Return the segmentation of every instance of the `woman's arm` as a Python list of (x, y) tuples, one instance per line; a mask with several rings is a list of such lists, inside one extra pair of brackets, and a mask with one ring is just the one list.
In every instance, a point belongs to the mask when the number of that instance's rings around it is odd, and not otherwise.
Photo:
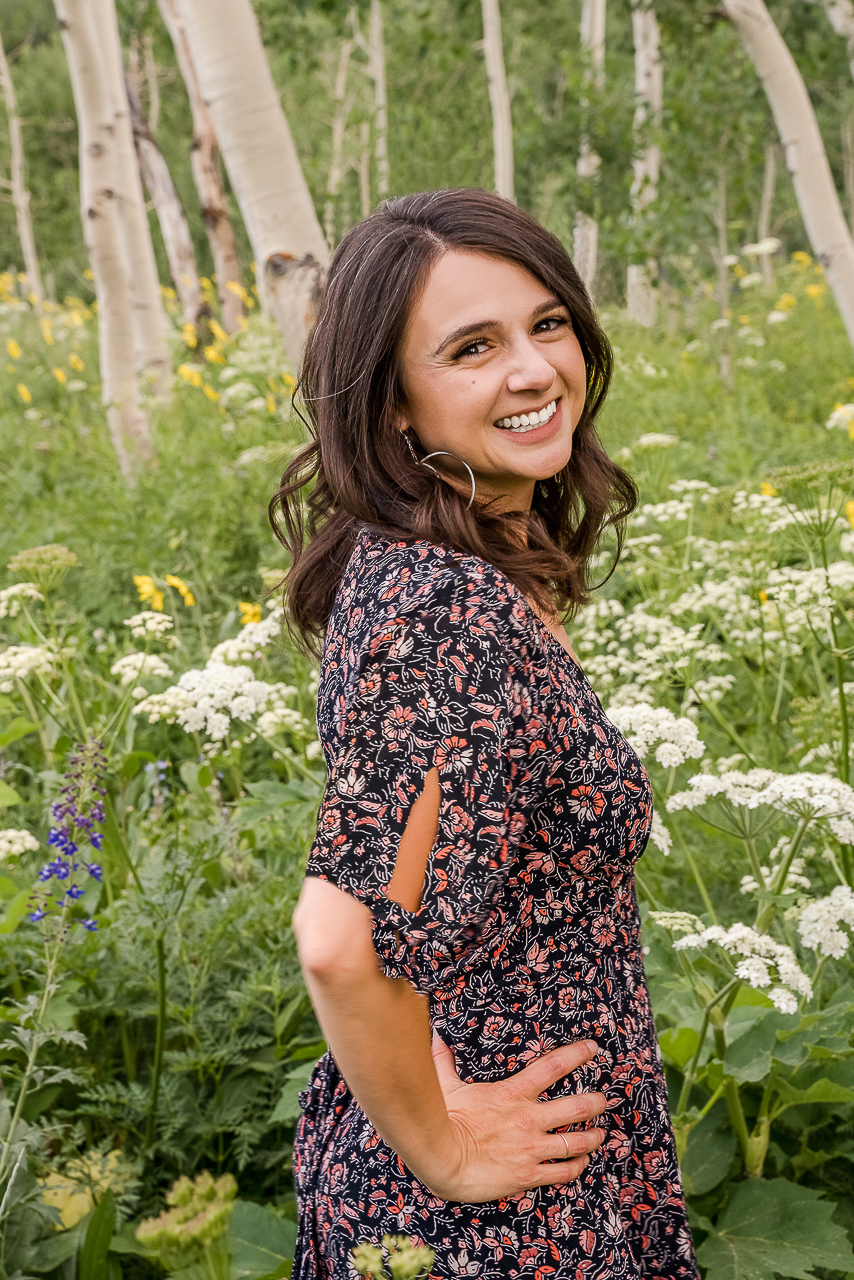
[(515, 1194), (535, 1186), (569, 1182), (580, 1174), (605, 1134), (600, 1128), (568, 1133), (564, 1136), (548, 1130), (586, 1121), (606, 1110), (604, 1095), (593, 1093), (540, 1103), (536, 1101), (545, 1089), (594, 1056), (598, 1047), (589, 1040), (554, 1050), (509, 1079), (493, 1084), (464, 1084), (455, 1073), (452, 1054), (437, 1041), (435, 1063), (431, 1048), (427, 998), (417, 994), (405, 979), (391, 979), (382, 974), (372, 943), (370, 909), (328, 882), (309, 877), (305, 883), (293, 920), (303, 971), (324, 1035), (352, 1094), (384, 1140), (431, 1191), (443, 1199), (479, 1202)]

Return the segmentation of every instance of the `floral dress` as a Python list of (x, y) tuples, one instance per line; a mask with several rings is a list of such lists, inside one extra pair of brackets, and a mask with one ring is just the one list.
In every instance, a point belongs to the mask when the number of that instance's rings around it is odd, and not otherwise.
[[(385, 1233), (410, 1235), (435, 1250), (432, 1278), (575, 1280), (679, 1280), (697, 1277), (643, 965), (633, 869), (649, 837), (652, 794), (641, 762), (606, 716), (581, 670), (505, 575), (484, 560), (423, 541), (398, 542), (363, 529), (341, 582), (327, 633), (318, 699), (318, 726), (329, 774), (307, 873), (328, 880), (372, 909), (374, 946), (383, 970), (429, 996), (432, 1025), (453, 1052), (460, 1077), (477, 1083), (503, 1080), (555, 1047), (589, 1037), (601, 1047), (596, 1058), (548, 1090), (548, 1097), (601, 1089), (612, 1106), (597, 1122), (608, 1136), (578, 1180), (476, 1205), (436, 1199), (381, 1139), (349, 1092), (330, 1054), (321, 1059), (303, 1096), (294, 1149), (294, 1174), (301, 1217), (293, 1280), (355, 1277), (350, 1252), (361, 1241), (379, 1243)], [(410, 809), (435, 766), (441, 791), (439, 824), (418, 909), (410, 912), (385, 895)]]

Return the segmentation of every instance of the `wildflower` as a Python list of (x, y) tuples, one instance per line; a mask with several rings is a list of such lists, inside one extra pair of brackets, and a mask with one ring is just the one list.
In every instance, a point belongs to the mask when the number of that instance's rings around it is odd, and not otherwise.
[(846, 502), (844, 510), (853, 531), (854, 529), (854, 500)]
[(241, 633), (233, 639), (223, 641), (216, 645), (212, 651), (210, 662), (241, 663), (262, 657), (261, 653), (281, 631), (281, 614), (274, 608), (265, 619), (245, 622)]
[(237, 281), (227, 281), (225, 285), (226, 290), (234, 294), (244, 302), (247, 300), (248, 295), (244, 286)]
[(111, 674), (118, 676), (122, 687), (132, 683), (144, 674), (152, 675), (156, 677), (167, 677), (172, 674), (171, 670), (164, 660), (157, 655), (140, 652), (132, 652), (117, 660), (110, 668)]
[(151, 611), (143, 611), (123, 621), (123, 625), (130, 628), (133, 637), (144, 637), (147, 633), (160, 638), (174, 627), (174, 619), (169, 615)]
[(20, 346), (16, 340), (9, 338), (6, 343), (6, 349), (9, 356), (13, 359), (18, 359), (21, 357), (22, 351)]
[[(68, 766), (58, 798), (51, 806), (53, 825), (48, 836), (48, 846), (57, 851), (56, 857), (41, 868), (38, 879), (43, 888), (37, 888), (31, 898), (30, 921), (38, 922), (46, 918), (66, 919), (71, 905), (82, 896), (81, 872), (96, 879), (101, 879), (101, 866), (79, 859), (76, 855), (84, 843), (100, 850), (103, 836), (96, 826), (105, 820), (104, 798), (107, 792), (104, 784), (107, 762), (100, 742), (91, 739), (86, 743), (77, 745), (68, 758)], [(98, 927), (93, 919), (79, 921), (87, 930), (92, 931)]]
[(274, 397), (271, 393), (266, 396), (266, 407), (269, 414), (274, 414), (276, 409), (276, 402)]
[[(698, 933), (691, 933), (673, 942), (674, 950), (704, 949), (712, 943), (728, 954), (743, 957), (735, 966), (735, 976), (757, 990), (765, 990), (775, 1006), (785, 1013), (797, 1013), (797, 995), (812, 998), (812, 984), (809, 978), (800, 968), (791, 948), (747, 925), (738, 923), (725, 930), (722, 926), (713, 926)], [(772, 966), (776, 971), (777, 986), (771, 986), (775, 979), (771, 972)]]
[(781, 246), (782, 242), (776, 237), (769, 236), (762, 239), (760, 241), (743, 246), (741, 252), (746, 256), (759, 257), (773, 255)]
[(226, 364), (225, 357), (222, 353), (219, 343), (214, 343), (204, 347), (204, 355), (207, 362), (211, 363)]
[(807, 253), (803, 251), (794, 251), (791, 256), (791, 261), (801, 268), (804, 268), (812, 262), (811, 256)]
[(283, 371), (281, 375), (282, 380), (286, 387), (291, 388), (296, 387), (296, 380), (290, 373)]
[(69, 1161), (63, 1171), (54, 1171), (36, 1181), (40, 1184), (42, 1201), (59, 1212), (61, 1224), (67, 1231), (73, 1227), (95, 1207), (93, 1192), (101, 1193), (111, 1188), (118, 1192), (124, 1189), (129, 1179), (129, 1174), (120, 1168), (122, 1157), (120, 1150), (113, 1150), (104, 1155), (99, 1152), (88, 1152), (78, 1159)]
[(211, 318), (209, 323), (211, 331), (218, 343), (226, 343), (228, 340), (228, 335), (219, 323), (215, 318)]
[(138, 592), (139, 598), (143, 603), (150, 602), (153, 610), (163, 612), (164, 594), (156, 585), (153, 579), (147, 575), (134, 575), (133, 580)]
[(22, 646), (11, 646), (0, 652), (0, 693), (9, 693), (13, 691), (16, 681), (25, 680), (32, 674), (48, 675), (53, 671), (54, 653), (48, 646), (20, 645)]
[(826, 286), (822, 283), (810, 283), (805, 286), (805, 291), (810, 298), (817, 302), (826, 291)]
[(688, 912), (674, 911), (650, 911), (648, 919), (672, 932), (679, 932), (698, 936), (703, 930), (703, 924), (699, 917)]
[(49, 316), (43, 316), (39, 322), (44, 341), (49, 345), (54, 345), (56, 341), (52, 331), (52, 324)]
[(204, 393), (208, 399), (215, 403), (219, 402), (221, 397), (219, 392), (209, 384), (204, 384), (203, 389)]
[(22, 383), (17, 383), (17, 391), (20, 398), (23, 402), (29, 404), (32, 400), (32, 393), (26, 385)]
[(175, 1182), (165, 1198), (168, 1208), (156, 1217), (143, 1220), (136, 1229), (136, 1239), (145, 1247), (160, 1254), (161, 1259), (170, 1271), (178, 1270), (196, 1255), (208, 1254), (212, 1243), (225, 1234), (237, 1192), (237, 1182), (231, 1174), (225, 1174), (216, 1180), (207, 1171), (191, 1180), (185, 1175)]
[(187, 347), (191, 349), (196, 349), (198, 345), (198, 334), (194, 324), (187, 323), (182, 326), (182, 337)]
[(787, 311), (779, 309), (775, 309), (770, 312), (766, 318), (767, 324), (777, 324), (788, 320), (789, 316)]
[(744, 273), (739, 280), (739, 289), (744, 290), (753, 287), (762, 282), (762, 275), (758, 272)]
[(72, 352), (69, 358), (69, 363), (72, 369), (79, 373), (84, 370), (85, 366), (84, 362), (76, 352)]
[(251, 623), (258, 624), (261, 620), (261, 605), (248, 602), (240, 601), (238, 605), (241, 615), (241, 622), (243, 626)]
[(24, 573), (31, 582), (38, 590), (45, 594), (61, 585), (71, 568), (78, 564), (77, 555), (62, 544), (51, 543), (32, 548), (28, 548), (14, 554), (6, 566), (14, 573)]
[(192, 669), (183, 673), (176, 684), (161, 694), (149, 697), (135, 707), (136, 715), (146, 715), (150, 723), (160, 722), (177, 723), (189, 733), (204, 731), (214, 741), (222, 740), (227, 734), (231, 718), (247, 722), (267, 709), (271, 699), (284, 698), (290, 687), (257, 680), (248, 666), (232, 666), (211, 657), (204, 669)]
[(668, 447), (679, 443), (678, 437), (669, 434), (657, 432), (649, 432), (641, 435), (636, 443), (638, 447), (645, 448), (659, 448)]
[(84, 278), (91, 281), (94, 280), (94, 274), (90, 268), (86, 268), (83, 273)]
[(672, 838), (669, 832), (657, 811), (653, 811), (651, 823), (651, 827), (649, 839), (651, 843), (657, 847), (664, 856), (669, 856), (672, 845)]
[(44, 601), (44, 595), (31, 583), (22, 581), (0, 591), (0, 618), (17, 616), (25, 600)]
[(199, 283), (203, 290), (210, 293), (214, 292), (213, 282), (207, 277), (203, 276), (199, 278)]
[(0, 829), (0, 862), (10, 857), (16, 857), (27, 851), (36, 851), (39, 847), (39, 842), (28, 830), (14, 828)]
[(831, 775), (807, 773), (782, 774), (768, 769), (755, 768), (745, 772), (726, 770), (720, 774), (702, 773), (689, 778), (689, 789), (675, 794), (668, 799), (666, 807), (670, 812), (701, 807), (712, 800), (719, 800), (732, 807), (752, 810), (762, 806), (768, 806), (788, 815), (804, 820), (824, 820), (836, 836), (844, 842), (854, 843), (854, 789)]
[(182, 598), (186, 607), (191, 607), (195, 605), (195, 599), (189, 586), (180, 578), (174, 575), (168, 574), (165, 577), (166, 584), (176, 589)]
[(656, 742), (655, 759), (665, 768), (676, 768), (690, 758), (701, 758), (705, 749), (703, 742), (699, 739), (696, 725), (687, 717), (677, 717), (667, 708), (638, 704), (609, 707), (608, 717), (624, 735), (642, 758), (649, 754)]
[(798, 931), (803, 943), (820, 954), (840, 959), (846, 952), (849, 942), (848, 936), (838, 927), (841, 922), (854, 929), (854, 893), (848, 885), (838, 885), (827, 897), (810, 902), (801, 910), (798, 921)]
[(54, 367), (52, 370), (53, 375), (60, 385), (64, 385), (67, 381), (67, 375), (63, 369), (59, 367)]
[(776, 308), (784, 312), (791, 310), (797, 303), (797, 298), (792, 294), (788, 292), (784, 292), (777, 301)]
[(191, 365), (185, 363), (178, 366), (178, 372), (184, 381), (195, 387), (201, 387), (203, 383), (202, 374), (198, 369)]

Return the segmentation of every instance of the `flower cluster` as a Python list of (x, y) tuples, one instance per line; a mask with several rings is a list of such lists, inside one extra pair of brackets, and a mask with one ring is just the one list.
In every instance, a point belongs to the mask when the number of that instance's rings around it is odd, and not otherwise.
[(0, 591), (0, 618), (17, 616), (25, 601), (30, 600), (43, 602), (45, 597), (32, 582), (20, 582)]
[(9, 647), (0, 653), (0, 693), (9, 693), (13, 691), (16, 681), (25, 679), (32, 674), (48, 675), (52, 672), (55, 654), (48, 645), (22, 645)]
[(21, 574), (41, 592), (45, 594), (61, 585), (70, 569), (77, 565), (77, 555), (61, 544), (46, 544), (42, 546), (23, 550), (12, 556), (7, 566), (10, 571)]
[(824, 820), (832, 832), (844, 843), (854, 843), (854, 789), (832, 776), (805, 772), (782, 774), (767, 769), (755, 768), (745, 772), (726, 770), (719, 774), (702, 773), (689, 778), (689, 789), (675, 794), (667, 800), (668, 811), (699, 808), (711, 800), (722, 801), (730, 806), (752, 810), (764, 805), (799, 819)]
[(110, 668), (111, 674), (118, 676), (122, 686), (126, 686), (134, 682), (144, 674), (152, 675), (159, 678), (172, 676), (171, 670), (165, 661), (157, 655), (140, 652), (132, 652), (117, 660)]
[(167, 642), (173, 638), (166, 635), (174, 627), (174, 621), (171, 615), (150, 610), (144, 610), (124, 620), (123, 625), (130, 628), (132, 637), (141, 638), (149, 635), (159, 638), (167, 637)]
[[(783, 836), (770, 851), (768, 865), (761, 865), (760, 870), (766, 884), (776, 883), (779, 876), (781, 860), (788, 851), (791, 843), (790, 838)], [(811, 890), (811, 882), (804, 874), (805, 858), (797, 857), (792, 859), (788, 866), (783, 884), (777, 887), (781, 894), (797, 888)], [(753, 875), (748, 874), (741, 878), (741, 893), (745, 894), (756, 891), (763, 887)], [(814, 848), (808, 851), (814, 852)]]
[(358, 1245), (351, 1253), (354, 1269), (360, 1275), (373, 1277), (377, 1280), (417, 1280), (428, 1275), (435, 1259), (434, 1250), (410, 1237), (385, 1235), (382, 1241), (382, 1247), (365, 1242)]
[(26, 829), (7, 828), (0, 830), (0, 862), (10, 857), (18, 856), (27, 851), (36, 851), (39, 847), (39, 841)]
[(802, 943), (822, 955), (839, 959), (846, 953), (850, 938), (838, 927), (841, 922), (854, 929), (854, 892), (848, 885), (839, 885), (827, 897), (811, 901), (801, 910), (798, 921), (798, 930)]
[[(85, 744), (79, 744), (69, 756), (69, 766), (58, 799), (50, 806), (53, 823), (47, 842), (55, 854), (53, 860), (42, 867), (39, 876), (40, 885), (31, 898), (30, 920), (37, 923), (47, 917), (64, 918), (83, 895), (86, 878), (102, 880), (102, 868), (98, 863), (88, 861), (80, 846), (98, 851), (102, 848), (102, 833), (95, 827), (105, 819), (104, 800), (106, 789), (103, 784), (108, 762), (100, 743), (91, 739)], [(92, 932), (97, 926), (93, 919), (79, 921)]]
[[(742, 923), (737, 923), (726, 929), (721, 926), (712, 926), (697, 933), (689, 933), (673, 942), (674, 950), (704, 949), (713, 943), (728, 954), (742, 957), (735, 966), (735, 976), (754, 988), (766, 992), (774, 1005), (784, 1013), (792, 1014), (797, 1012), (799, 995), (809, 999), (812, 995), (812, 984), (807, 975), (800, 969), (793, 951), (790, 947)], [(774, 975), (772, 969), (776, 971), (776, 984)]]
[(609, 708), (607, 713), (610, 720), (624, 735), (641, 758), (646, 757), (655, 746), (655, 760), (665, 768), (677, 767), (690, 758), (701, 758), (704, 753), (704, 744), (699, 738), (696, 726), (690, 719), (676, 716), (666, 708), (639, 703), (632, 705), (621, 704)]
[(212, 650), (208, 666), (212, 663), (242, 663), (263, 658), (263, 651), (281, 631), (282, 619), (280, 611), (276, 610), (274, 602), (269, 602), (270, 611), (267, 617), (260, 620), (247, 622), (237, 637), (220, 642)]
[[(227, 1173), (215, 1180), (210, 1173), (204, 1172), (192, 1180), (185, 1176), (179, 1179), (167, 1194), (166, 1201), (170, 1207), (156, 1217), (143, 1220), (136, 1229), (136, 1240), (145, 1247), (160, 1254), (166, 1264), (182, 1259), (185, 1264), (194, 1253), (202, 1251), (205, 1247), (225, 1233), (238, 1189), (233, 1175)], [(170, 1271), (179, 1267), (169, 1266)]]
[(174, 686), (137, 704), (135, 713), (147, 716), (150, 724), (162, 720), (180, 725), (188, 732), (205, 732), (214, 742), (226, 738), (231, 719), (247, 722), (267, 711), (272, 701), (274, 714), (281, 720), (286, 697), (294, 693), (291, 686), (258, 681), (248, 666), (233, 666), (212, 657), (204, 669), (191, 669), (182, 675)]

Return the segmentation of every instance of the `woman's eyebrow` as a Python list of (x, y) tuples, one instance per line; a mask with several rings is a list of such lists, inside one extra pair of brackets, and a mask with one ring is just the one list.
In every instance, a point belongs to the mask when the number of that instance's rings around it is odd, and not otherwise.
[[(500, 327), (501, 321), (493, 319), (486, 319), (462, 326), (448, 334), (434, 353), (434, 356), (438, 356), (450, 345), (474, 333), (488, 329)], [(535, 320), (544, 313), (551, 310), (555, 307), (561, 307), (566, 305), (562, 300), (555, 296), (537, 306), (531, 314), (531, 320)]]

